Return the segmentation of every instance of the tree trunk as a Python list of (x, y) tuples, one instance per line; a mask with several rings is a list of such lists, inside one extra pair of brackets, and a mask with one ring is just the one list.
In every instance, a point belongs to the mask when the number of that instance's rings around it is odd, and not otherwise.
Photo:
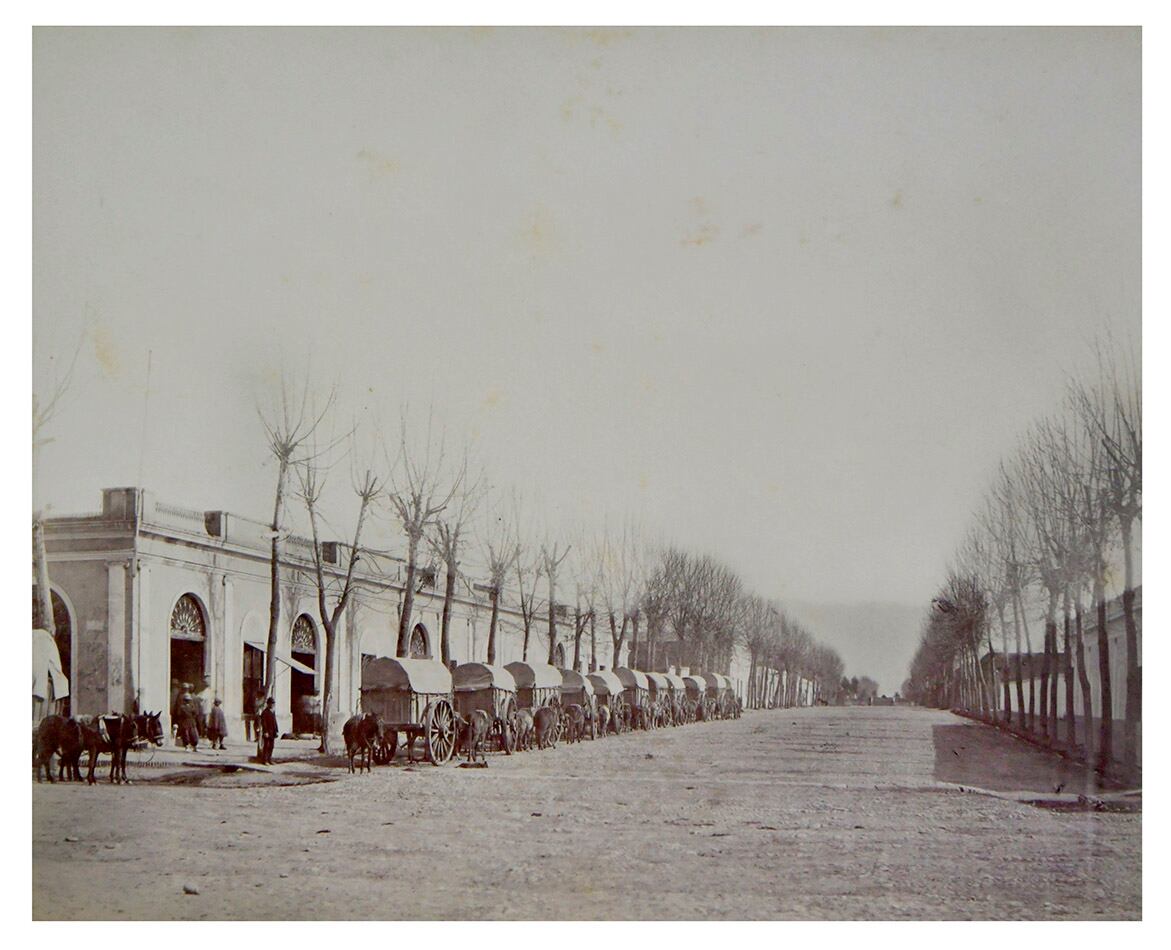
[(629, 654), (629, 664), (633, 667), (637, 667), (639, 662), (638, 657), (640, 618), (639, 611), (635, 610), (631, 618), (632, 625), (631, 644)]
[(1071, 633), (1071, 601), (1069, 589), (1067, 587), (1063, 594), (1062, 604), (1064, 657), (1061, 665), (1064, 682), (1066, 721), (1065, 737), (1067, 745), (1071, 751), (1076, 750), (1077, 744), (1075, 709), (1075, 699), (1072, 664)]
[(1080, 590), (1075, 599), (1075, 628), (1077, 659), (1077, 671), (1082, 698), (1084, 726), (1083, 731), (1086, 761), (1090, 761), (1095, 746), (1093, 726), (1094, 721), (1092, 688), (1087, 669), (1084, 646), (1084, 614)]
[(1099, 742), (1098, 747), (1098, 770), (1105, 771), (1109, 766), (1113, 758), (1113, 730), (1112, 687), (1110, 677), (1109, 639), (1106, 618), (1106, 605), (1102, 581), (1096, 579), (1094, 586), (1094, 598), (1096, 610), (1101, 705)]
[(270, 610), (265, 669), (265, 689), (266, 697), (273, 697), (276, 683), (277, 659), (276, 655), (278, 639), (281, 608), (280, 591), (280, 518), (283, 507), (283, 498), (288, 468), (287, 461), (281, 460), (278, 470), (278, 477), (271, 528), (272, 533), (270, 553)]
[(582, 635), (584, 631), (584, 624), (579, 606), (576, 606), (574, 614), (574, 648), (572, 669), (577, 672), (580, 672), (580, 646)]
[(1040, 690), (1041, 698), (1040, 721), (1040, 736), (1046, 743), (1052, 740), (1050, 721), (1050, 688), (1051, 660), (1051, 645), (1056, 635), (1055, 612), (1055, 594), (1049, 590), (1043, 634), (1043, 651), (1041, 661)]
[(418, 539), (411, 535), (408, 539), (408, 551), (407, 572), (404, 586), (402, 607), (399, 624), (397, 651), (398, 657), (408, 657), (410, 653), (410, 627), (413, 611), (417, 566)]
[(323, 629), (326, 640), (324, 654), (324, 666), (321, 711), (321, 743), (319, 751), (326, 755), (331, 754), (330, 735), (332, 704), (336, 689), (336, 680), (338, 665), (338, 657), (335, 652), (339, 645), (332, 622), (328, 617), (323, 617)]
[(490, 592), (491, 609), (487, 648), (487, 662), (490, 666), (496, 663), (496, 641), (499, 613), (499, 588), (494, 586)]
[(1138, 763), (1138, 731), (1142, 716), (1141, 697), (1141, 669), (1138, 659), (1138, 635), (1134, 607), (1135, 595), (1133, 574), (1132, 533), (1132, 522), (1125, 517), (1120, 520), (1124, 558), (1124, 588), (1122, 599), (1125, 630), (1126, 654), (1126, 682), (1125, 715), (1122, 758), (1127, 767), (1134, 768)]
[(590, 672), (597, 672), (597, 654), (596, 631), (596, 610), (591, 610), (589, 617), (590, 641), (591, 650), (590, 667)]
[[(1035, 731), (1037, 722), (1036, 716), (1037, 712), (1037, 684), (1033, 669), (1034, 659), (1031, 643), (1031, 637), (1024, 605), (1020, 602), (1019, 607), (1021, 625), (1024, 635), (1027, 654), (1029, 658), (1029, 672), (1030, 676), (1028, 706), (1027, 728), (1031, 731)], [(1018, 601), (1020, 596), (1018, 592)]]
[(548, 629), (547, 633), (548, 641), (548, 657), (547, 661), (549, 665), (554, 665), (557, 634), (556, 623), (555, 584), (552, 569), (548, 573)]
[(440, 637), (441, 657), (444, 666), (450, 667), (450, 624), (457, 577), (457, 566), (453, 555), (447, 560), (444, 599), (441, 616), (441, 633)]
[(1026, 711), (1024, 694), (1022, 646), (1022, 637), (1019, 604), (1018, 599), (1014, 593), (1012, 604), (1013, 608), (1013, 621), (1015, 637), (1015, 651), (1014, 670), (1017, 701), (1017, 725), (1023, 728), (1026, 726)]

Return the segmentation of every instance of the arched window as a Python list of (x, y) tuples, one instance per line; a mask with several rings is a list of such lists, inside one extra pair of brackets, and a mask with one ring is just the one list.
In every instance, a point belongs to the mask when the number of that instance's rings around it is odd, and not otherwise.
[(565, 649), (563, 644), (557, 644), (555, 651), (555, 666), (562, 669), (565, 668)]
[(308, 615), (302, 614), (296, 620), (292, 628), (291, 643), (292, 652), (315, 654), (317, 650), (315, 625)]
[(196, 598), (190, 594), (185, 594), (178, 600), (173, 609), (170, 622), (170, 634), (172, 639), (196, 641), (203, 641), (206, 637), (206, 626), (202, 610)]
[(430, 652), (427, 634), (425, 627), (421, 624), (417, 624), (414, 628), (411, 635), (409, 654), (411, 658), (430, 658)]

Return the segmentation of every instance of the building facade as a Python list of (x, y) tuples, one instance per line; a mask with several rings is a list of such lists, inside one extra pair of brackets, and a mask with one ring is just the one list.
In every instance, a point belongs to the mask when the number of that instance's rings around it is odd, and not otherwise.
[[(270, 530), (267, 524), (223, 511), (199, 511), (161, 502), (152, 492), (137, 488), (104, 489), (100, 512), (49, 518), (44, 527), (58, 643), (71, 688), (71, 714), (160, 709), (169, 724), (176, 689), (203, 687), (222, 700), (232, 733), (239, 735), (263, 684), (270, 611)], [(291, 536), (282, 542), (282, 597), (277, 656), (276, 705), (282, 731), (308, 731), (297, 718), (322, 693), (325, 647), (318, 611), (311, 542)], [(362, 552), (355, 590), (339, 625), (340, 659), (334, 712), (346, 716), (357, 709), (363, 659), (395, 655), (406, 563), (391, 556)], [(453, 606), (449, 637), (451, 658), (458, 662), (485, 661), (490, 610), (486, 586), (461, 583)], [(438, 658), (443, 581), (424, 571), (410, 619), (412, 655)], [(523, 657), (523, 621), (511, 591), (501, 594), (496, 661), (500, 665)], [(328, 581), (341, 585), (349, 550), (342, 543), (326, 542), (321, 549)], [(531, 624), (529, 656), (543, 660), (549, 655), (548, 620), (539, 616)], [(572, 623), (557, 623), (554, 651), (562, 666), (573, 653)]]

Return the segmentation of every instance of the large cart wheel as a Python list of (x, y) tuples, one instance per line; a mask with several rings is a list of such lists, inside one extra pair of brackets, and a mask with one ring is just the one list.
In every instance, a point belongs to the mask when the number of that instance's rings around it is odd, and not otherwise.
[(428, 760), (434, 765), (443, 765), (451, 759), (455, 748), (457, 736), (454, 711), (449, 700), (441, 699), (428, 704), (424, 717), (424, 733), (425, 749)]

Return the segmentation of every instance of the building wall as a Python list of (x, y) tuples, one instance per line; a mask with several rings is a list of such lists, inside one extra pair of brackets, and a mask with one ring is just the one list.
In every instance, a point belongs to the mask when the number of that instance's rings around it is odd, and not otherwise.
[[(222, 699), (232, 734), (242, 735), (244, 643), (267, 643), (270, 586), (267, 530), (263, 524), (223, 512), (200, 512), (158, 502), (151, 493), (132, 489), (105, 490), (102, 512), (52, 519), (45, 525), (51, 583), (70, 610), (74, 633), (73, 712), (83, 714), (140, 709), (162, 711), (169, 726), (171, 698), (171, 614), (179, 599), (190, 594), (199, 604), (204, 620), (203, 667), (213, 693)], [(358, 586), (339, 625), (339, 675), (334, 710), (347, 716), (357, 710), (363, 654), (395, 656), (401, 597), (395, 561), (386, 557), (368, 574), (358, 574)], [(308, 614), (316, 632), (315, 687), (321, 693), (325, 656), (315, 588), (309, 568), (307, 542), (293, 538), (286, 542), (277, 656), (290, 656), (293, 625), (299, 615)], [(451, 658), (458, 662), (485, 661), (490, 613), (487, 603), (462, 597), (453, 606), (450, 633)], [(411, 625), (423, 624), (432, 657), (439, 658), (442, 596), (440, 577), (435, 587), (416, 594)], [(497, 664), (521, 658), (523, 650), (522, 620), (506, 594), (502, 599), (497, 636)], [(275, 696), (282, 731), (291, 729), (292, 677), (288, 665), (278, 662)], [(528, 657), (544, 660), (548, 653), (547, 620), (538, 616), (532, 626)], [(558, 641), (572, 658), (572, 625), (559, 624)]]

